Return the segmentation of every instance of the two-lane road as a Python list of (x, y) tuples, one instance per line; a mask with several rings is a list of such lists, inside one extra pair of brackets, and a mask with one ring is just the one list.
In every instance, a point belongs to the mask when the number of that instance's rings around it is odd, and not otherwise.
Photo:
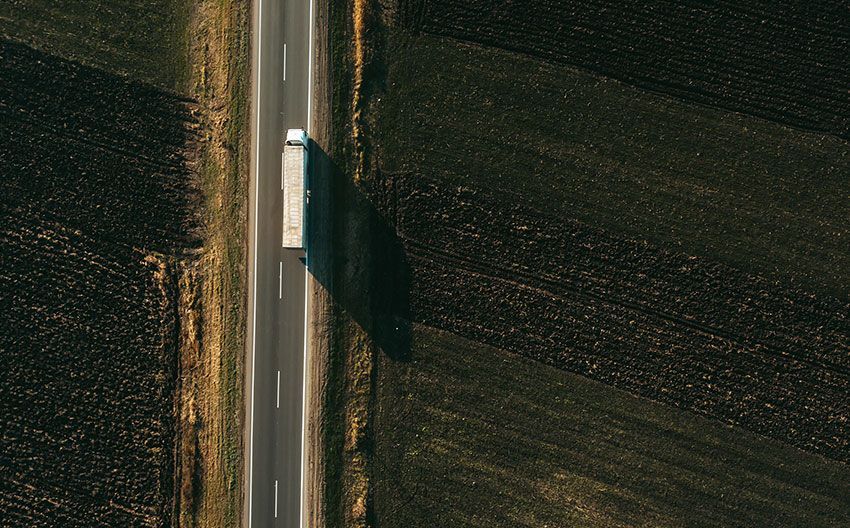
[(250, 527), (298, 527), (302, 525), (303, 406), (306, 312), (306, 271), (304, 251), (282, 249), (282, 223), (281, 156), (286, 129), (309, 128), (311, 27), (312, 21), (312, 0), (254, 0), (253, 63), (254, 78), (253, 117), (252, 203), (250, 208), (251, 242), (249, 249), (250, 278), (247, 383), (246, 524)]

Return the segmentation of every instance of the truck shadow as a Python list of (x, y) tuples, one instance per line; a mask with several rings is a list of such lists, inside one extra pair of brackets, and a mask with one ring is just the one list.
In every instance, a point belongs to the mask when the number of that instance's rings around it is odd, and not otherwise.
[(381, 350), (393, 360), (408, 361), (410, 349), (410, 270), (403, 246), (392, 223), (376, 204), (388, 204), (388, 192), (368, 191), (361, 185), (355, 184), (318, 144), (310, 140), (309, 147), (310, 159), (308, 188), (311, 195), (307, 212), (307, 231), (306, 242), (308, 269), (315, 279), (327, 290), (332, 298), (370, 337)]

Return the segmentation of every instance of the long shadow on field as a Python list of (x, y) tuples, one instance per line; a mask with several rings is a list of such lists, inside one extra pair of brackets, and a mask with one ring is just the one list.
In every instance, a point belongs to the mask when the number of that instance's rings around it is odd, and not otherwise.
[(405, 252), (394, 226), (377, 207), (391, 202), (391, 189), (367, 189), (354, 183), (317, 143), (310, 141), (311, 179), (309, 186), (311, 192), (308, 223), (308, 266), (311, 273), (327, 290), (333, 298), (391, 359), (408, 360), (410, 347), (410, 271)]

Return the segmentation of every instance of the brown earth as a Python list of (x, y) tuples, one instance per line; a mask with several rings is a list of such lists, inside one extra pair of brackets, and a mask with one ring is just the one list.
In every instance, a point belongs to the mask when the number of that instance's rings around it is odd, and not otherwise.
[[(94, 254), (109, 261), (127, 251), (109, 245), (122, 242), (138, 253), (150, 280), (122, 262), (129, 287), (124, 304), (114, 305), (109, 299), (128, 288), (117, 277), (105, 278), (96, 286), (107, 289), (105, 294), (90, 294), (92, 323), (84, 325), (88, 332), (101, 333), (100, 324), (116, 335), (78, 350), (79, 356), (107, 354), (98, 364), (105, 374), (96, 384), (109, 394), (112, 370), (123, 368), (122, 355), (108, 352), (123, 339), (128, 342), (127, 353), (144, 351), (155, 338), (161, 365), (138, 360), (139, 388), (149, 399), (133, 405), (161, 423), (155, 428), (139, 426), (135, 446), (155, 453), (143, 477), (126, 479), (137, 492), (137, 504), (125, 505), (120, 486), (113, 486), (115, 498), (106, 493), (84, 495), (90, 487), (125, 479), (118, 470), (109, 479), (96, 476), (102, 464), (80, 472), (77, 490), (54, 489), (46, 495), (54, 519), (62, 519), (64, 508), (90, 523), (110, 514), (110, 524), (233, 526), (239, 522), (240, 501), (242, 364), (245, 310), (244, 270), (245, 252), (247, 69), (248, 7), (229, 2), (162, 0), (93, 8), (85, 3), (63, 6), (48, 2), (11, 3), (0, 10), (3, 35), (80, 62), (119, 74), (119, 78), (47, 56), (38, 59), (42, 71), (29, 65), (4, 43), (3, 69), (46, 78), (26, 81), (27, 89), (14, 89), (15, 76), (4, 75), (3, 111), (26, 125), (15, 130), (4, 125), (4, 145), (27, 144), (5, 158), (9, 196), (20, 197), (6, 204), (20, 220), (6, 231), (25, 251), (48, 252), (80, 246), (86, 259), (66, 258), (69, 276), (100, 276), (88, 264)], [(51, 345), (62, 349), (80, 315), (71, 316), (72, 302), (57, 308)], [(21, 505), (39, 497), (34, 488), (25, 494), (7, 495), (19, 515), (32, 515), (37, 526), (39, 510)], [(10, 324), (27, 327), (53, 311), (46, 308), (9, 317)], [(117, 424), (99, 433), (111, 449), (123, 442), (119, 418), (103, 420)], [(27, 233), (44, 233), (38, 240), (57, 239), (61, 244), (27, 247)], [(29, 287), (35, 292), (49, 279), (49, 275), (36, 275)], [(144, 279), (162, 300), (151, 299), (136, 279)], [(19, 207), (33, 203), (45, 213), (20, 214)], [(73, 418), (78, 409), (70, 402), (56, 413)], [(118, 332), (113, 328), (124, 317), (136, 318)], [(115, 310), (110, 320), (101, 319), (103, 305)], [(167, 416), (146, 408), (167, 403)], [(71, 298), (83, 282), (66, 284)], [(62, 138), (49, 149), (42, 147), (55, 134)], [(141, 301), (150, 314), (142, 316), (134, 306)], [(56, 67), (67, 71), (44, 77), (45, 71)], [(158, 478), (156, 494), (144, 488)], [(87, 516), (89, 506), (107, 512)], [(44, 93), (30, 87), (50, 83)], [(14, 178), (16, 172), (40, 177)], [(145, 380), (151, 375), (156, 381), (152, 387)], [(34, 223), (25, 230), (21, 219)], [(43, 430), (51, 434), (55, 421)], [(16, 415), (7, 408), (3, 418)]]
[(847, 409), (842, 397), (850, 388), (850, 346), (848, 342), (850, 305), (788, 288), (699, 257), (664, 251), (644, 242), (619, 238), (584, 224), (528, 207), (513, 206), (482, 190), (449, 188), (420, 176), (392, 178), (398, 216), (396, 223), (412, 269), (411, 307), (414, 320), (514, 352), (653, 399), (676, 405), (845, 462), (848, 452)]
[(161, 526), (170, 524), (173, 508), (174, 400), (181, 321), (178, 316), (180, 266), (194, 259), (202, 244), (199, 179), (192, 160), (192, 148), (200, 139), (196, 105), (167, 92), (45, 54), (20, 44), (2, 41), (3, 75), (0, 82), (2, 191), (3, 256), (0, 260), (0, 297), (3, 308), (0, 356), (5, 367), (0, 382), (0, 418), (3, 432), (0, 453), (0, 515), (7, 524), (32, 526), (77, 525)]
[[(343, 426), (327, 464), (340, 464), (341, 493), (327, 498), (339, 521), (357, 525), (559, 525), (841, 525), (849, 513), (837, 490), (847, 463), (848, 336), (846, 262), (846, 96), (837, 66), (848, 46), (840, 30), (847, 22), (831, 8), (817, 14), (800, 7), (785, 18), (763, 5), (745, 9), (718, 3), (702, 34), (688, 30), (706, 14), (691, 2), (644, 25), (640, 7), (625, 3), (615, 13), (597, 6), (539, 2), (542, 12), (509, 2), (482, 1), (465, 4), (372, 2), (331, 30), (344, 53), (335, 55), (335, 118), (341, 121), (338, 160), (350, 188), (337, 206), (348, 215), (334, 246), (343, 249), (333, 276), (346, 280), (335, 299), (343, 312), (332, 349), (346, 375), (331, 387)], [(536, 400), (544, 386), (518, 355), (533, 359), (536, 374), (597, 388), (577, 397), (584, 414), (572, 425), (552, 418), (570, 409)], [(619, 387), (633, 394), (639, 420), (614, 418), (597, 403), (620, 396)], [(583, 9), (598, 26), (585, 47), (569, 43), (584, 26), (566, 23)], [(802, 477), (804, 494), (829, 489), (828, 497), (780, 499), (776, 510), (760, 506), (793, 490)], [(423, 322), (406, 343), (381, 323)], [(609, 429), (625, 430), (641, 454), (625, 467), (617, 459), (632, 450)], [(578, 456), (580, 468), (552, 473), (559, 457)], [(733, 464), (741, 473), (718, 467), (742, 443), (750, 445)], [(706, 56), (709, 72), (675, 57)], [(513, 405), (506, 424), (488, 415), (505, 410), (492, 401)], [(685, 438), (650, 416), (663, 414), (673, 429), (688, 428)], [(526, 384), (527, 395), (513, 400), (513, 384)], [(433, 337), (444, 329), (473, 341)], [(635, 41), (620, 54), (604, 46)], [(574, 435), (583, 422), (601, 429)], [(721, 495), (699, 487), (708, 477)], [(748, 456), (765, 447), (769, 460)], [(550, 38), (553, 29), (566, 31), (565, 39)], [(541, 362), (558, 368), (542, 375)], [(753, 493), (754, 474), (764, 488)], [(792, 45), (800, 37), (812, 46)]]
[(754, 434), (638, 397), (603, 384), (422, 325), (414, 325), (410, 361), (393, 361), (383, 356), (378, 362), (376, 434), (372, 477), (376, 526), (395, 528), (482, 526), (552, 526), (625, 527), (691, 526), (840, 527), (850, 518), (850, 506), (843, 491), (850, 467)]
[(850, 101), (846, 89), (850, 81), (844, 58), (850, 42), (846, 18), (846, 4), (838, 0), (779, 4), (765, 0), (744, 3), (689, 0), (672, 5), (659, 0), (625, 0), (614, 6), (603, 0), (581, 1), (538, 0), (532, 5), (502, 0), (474, 0), (462, 3), (445, 0), (402, 0), (400, 22), (408, 32), (424, 32), (479, 43), (485, 46), (524, 53), (550, 62), (571, 65), (650, 90), (705, 105), (758, 116), (774, 121), (850, 139)]
[[(328, 456), (327, 433), (334, 417), (330, 415), (327, 406), (327, 396), (331, 388), (329, 384), (331, 340), (333, 333), (333, 301), (330, 292), (332, 285), (328, 279), (330, 258), (316, 258), (311, 260), (311, 274), (307, 289), (308, 315), (309, 326), (306, 338), (308, 344), (305, 393), (308, 399), (305, 403), (306, 415), (305, 448), (305, 521), (310, 527), (322, 528), (328, 524), (327, 498), (328, 494), (327, 465)], [(332, 121), (330, 115), (332, 94), (329, 39), (331, 8), (328, 1), (316, 1), (315, 6), (315, 32), (314, 37), (312, 122), (309, 126), (314, 149), (330, 152)], [(307, 238), (313, 255), (329, 255), (331, 250), (332, 214), (333, 206), (330, 198), (328, 174), (334, 172), (327, 155), (313, 158), (313, 183), (311, 191), (316, 199), (312, 204), (320, 209), (312, 214)], [(316, 277), (325, 277), (324, 283)]]

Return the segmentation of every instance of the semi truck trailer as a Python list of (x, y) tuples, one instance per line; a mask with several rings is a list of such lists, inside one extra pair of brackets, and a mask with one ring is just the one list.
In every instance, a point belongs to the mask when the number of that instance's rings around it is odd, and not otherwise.
[(283, 208), (283, 232), (282, 247), (287, 248), (304, 248), (304, 241), (306, 228), (305, 215), (307, 203), (307, 147), (308, 137), (304, 129), (288, 129), (282, 156)]

